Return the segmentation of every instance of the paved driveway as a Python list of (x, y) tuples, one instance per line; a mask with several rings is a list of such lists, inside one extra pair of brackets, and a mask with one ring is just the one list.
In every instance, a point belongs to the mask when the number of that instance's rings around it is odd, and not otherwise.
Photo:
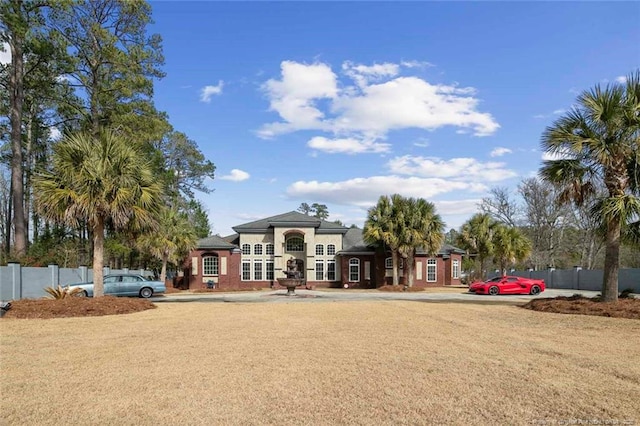
[(296, 296), (286, 296), (286, 290), (233, 292), (225, 293), (204, 293), (170, 294), (150, 298), (154, 302), (225, 302), (258, 303), (321, 302), (373, 300), (399, 300), (433, 302), (482, 303), (512, 304), (525, 303), (529, 300), (536, 298), (545, 298), (578, 294), (588, 297), (595, 297), (599, 292), (590, 291), (549, 289), (537, 296), (521, 295), (475, 295), (460, 288), (460, 293), (445, 292), (441, 293), (429, 292), (416, 292), (412, 293), (404, 292), (360, 291), (340, 290), (336, 291), (306, 290), (296, 290)]

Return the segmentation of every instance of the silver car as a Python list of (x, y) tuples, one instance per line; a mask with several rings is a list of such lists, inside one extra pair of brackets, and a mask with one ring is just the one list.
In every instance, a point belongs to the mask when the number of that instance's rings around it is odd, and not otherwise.
[[(138, 296), (144, 298), (149, 298), (155, 294), (164, 293), (166, 290), (165, 284), (160, 281), (151, 281), (144, 278), (143, 276), (135, 274), (110, 274), (104, 276), (104, 294), (115, 296)], [(83, 291), (75, 295), (82, 297), (93, 297), (94, 290), (93, 282), (85, 283), (71, 284), (69, 289), (79, 288)]]

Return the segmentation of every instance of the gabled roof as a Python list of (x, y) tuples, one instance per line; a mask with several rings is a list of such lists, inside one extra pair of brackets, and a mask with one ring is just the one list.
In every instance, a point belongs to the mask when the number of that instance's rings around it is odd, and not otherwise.
[(375, 248), (366, 244), (363, 239), (363, 230), (359, 228), (349, 228), (347, 232), (343, 238), (343, 249), (339, 252), (352, 253), (350, 254), (362, 253), (360, 254), (369, 253), (373, 253), (375, 250)]
[(237, 246), (227, 241), (221, 237), (216, 235), (201, 239), (197, 241), (197, 249), (210, 249), (229, 250), (236, 249)]
[(267, 232), (270, 228), (279, 227), (289, 227), (293, 228), (298, 227), (303, 228), (314, 227), (317, 234), (328, 233), (335, 233), (344, 234), (348, 231), (346, 227), (295, 211), (282, 214), (239, 225), (232, 228), (236, 233), (262, 233)]

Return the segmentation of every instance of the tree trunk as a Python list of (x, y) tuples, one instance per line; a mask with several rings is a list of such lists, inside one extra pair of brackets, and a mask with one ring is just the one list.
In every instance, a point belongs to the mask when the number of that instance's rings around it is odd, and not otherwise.
[(168, 260), (168, 256), (165, 252), (162, 257), (162, 264), (160, 276), (160, 280), (163, 284), (166, 280), (166, 273)]
[(93, 260), (93, 273), (94, 297), (100, 297), (104, 296), (104, 278), (103, 274), (104, 256), (104, 218), (98, 217), (97, 222), (93, 228), (93, 241), (94, 245)]
[(399, 273), (398, 268), (399, 270), (398, 259), (398, 254), (397, 250), (392, 249), (391, 251), (392, 257), (393, 270), (392, 271), (392, 284), (395, 286), (399, 285)]
[(619, 263), (620, 245), (621, 223), (619, 218), (612, 218), (607, 225), (606, 246), (604, 268), (604, 273), (602, 289), (602, 300), (605, 302), (614, 302), (618, 300), (618, 281)]
[(415, 258), (413, 254), (409, 254), (406, 259), (407, 271), (407, 275), (408, 275), (405, 281), (405, 282), (408, 287), (412, 287), (414, 283)]
[[(12, 195), (13, 207), (13, 218), (15, 242), (14, 248), (16, 256), (22, 256), (26, 254), (27, 239), (25, 228), (24, 201), (23, 161), (22, 152), (22, 118), (24, 98), (24, 70), (23, 47), (24, 38), (15, 31), (11, 31), (10, 45), (12, 57), (9, 87), (10, 99), (11, 147), (12, 145), (11, 179), (13, 191)], [(19, 3), (16, 8), (21, 8)]]

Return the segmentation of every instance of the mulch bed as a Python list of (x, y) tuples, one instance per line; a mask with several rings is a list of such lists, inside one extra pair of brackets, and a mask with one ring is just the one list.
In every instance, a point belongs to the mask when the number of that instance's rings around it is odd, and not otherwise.
[(157, 308), (150, 300), (123, 297), (103, 296), (105, 297), (92, 298), (70, 297), (63, 299), (22, 299), (11, 302), (11, 307), (2, 318), (41, 319), (68, 317), (102, 316), (106, 315), (127, 314)]
[(548, 298), (534, 299), (522, 306), (523, 308), (542, 312), (601, 316), (633, 319), (640, 319), (640, 299), (628, 298), (619, 299), (617, 302), (602, 302), (597, 298), (588, 298), (577, 295), (576, 296), (566, 297)]

